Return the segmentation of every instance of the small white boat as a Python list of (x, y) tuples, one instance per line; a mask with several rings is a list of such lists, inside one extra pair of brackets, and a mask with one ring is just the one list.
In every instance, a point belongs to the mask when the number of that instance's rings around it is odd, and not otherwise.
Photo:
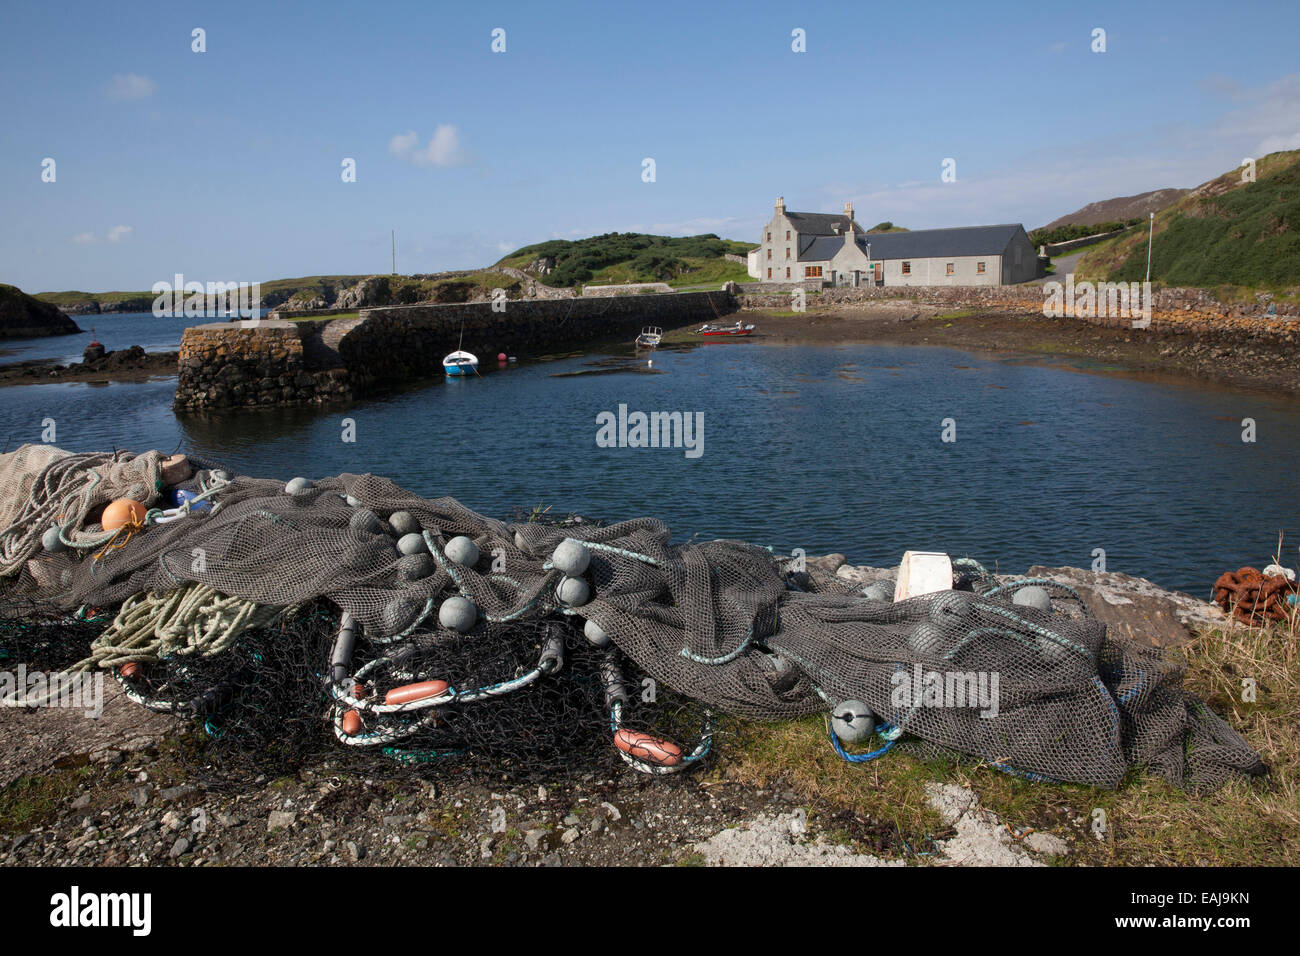
[(653, 348), (659, 345), (664, 331), (658, 327), (645, 327), (637, 337), (635, 342), (638, 347)]
[(478, 358), (471, 353), (461, 350), (457, 350), (447, 355), (443, 360), (443, 367), (447, 376), (465, 376), (477, 373)]

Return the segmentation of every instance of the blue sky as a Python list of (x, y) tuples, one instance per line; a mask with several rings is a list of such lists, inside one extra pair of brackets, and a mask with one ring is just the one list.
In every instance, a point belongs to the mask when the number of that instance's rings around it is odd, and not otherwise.
[[(617, 231), (720, 235), (754, 241), (778, 194), (791, 209), (837, 211), (850, 199), (865, 226), (887, 219), (912, 228), (1014, 221), (1033, 228), (1091, 201), (1163, 187), (1194, 185), (1267, 151), (1300, 147), (1299, 3), (1117, 3), (456, 3), (6, 3), (0, 11), (0, 279), (30, 291), (144, 289), (179, 272), (203, 282), (389, 271), (389, 229), (396, 229), (399, 273), (483, 266), (523, 243)], [(341, 182), (343, 158), (356, 159), (357, 182)], [(941, 163), (955, 159), (957, 182), (940, 183)], [(806, 30), (807, 53), (791, 52), (794, 28)], [(1106, 53), (1092, 53), (1092, 30), (1106, 30)], [(491, 52), (492, 31), (506, 30), (506, 53)], [(55, 159), (56, 182), (41, 182), (42, 160)], [(206, 30), (206, 53), (190, 49), (195, 27)], [(645, 157), (656, 160), (656, 182), (640, 178)]]

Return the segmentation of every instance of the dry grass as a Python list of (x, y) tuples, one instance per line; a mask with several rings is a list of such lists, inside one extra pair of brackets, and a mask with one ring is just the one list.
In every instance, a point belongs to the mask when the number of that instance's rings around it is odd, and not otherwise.
[[(904, 846), (918, 849), (943, 835), (937, 815), (925, 804), (924, 785), (933, 780), (971, 787), (982, 803), (1023, 835), (1025, 828), (1050, 831), (1067, 840), (1073, 848), (1065, 863), (1096, 865), (1300, 865), (1300, 678), (1296, 650), (1297, 625), (1295, 621), (1263, 629), (1232, 628), (1201, 633), (1175, 653), (1186, 663), (1186, 687), (1203, 698), (1259, 751), (1272, 772), (1263, 780), (1233, 782), (1212, 794), (1192, 794), (1136, 769), (1114, 792), (1075, 784), (1037, 784), (1007, 775), (977, 761), (954, 764), (920, 760), (897, 750), (865, 765), (842, 762), (829, 743), (824, 716), (770, 724), (736, 721), (728, 726), (716, 775), (753, 785), (795, 789), (814, 814), (829, 818), (844, 811), (895, 827)], [(1094, 836), (1092, 822), (1098, 809), (1106, 814), (1104, 840)], [(1255, 680), (1255, 701), (1243, 701), (1243, 680)]]

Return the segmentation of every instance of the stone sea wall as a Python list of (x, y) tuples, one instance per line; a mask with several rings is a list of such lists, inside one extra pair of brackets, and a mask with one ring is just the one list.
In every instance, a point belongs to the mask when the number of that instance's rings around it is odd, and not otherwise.
[(726, 292), (506, 301), (504, 311), (495, 311), (491, 303), (397, 306), (362, 309), (358, 318), (293, 322), (270, 320), (251, 327), (238, 323), (217, 323), (186, 329), (181, 343), (174, 408), (191, 410), (326, 403), (365, 396), (442, 375), (441, 360), (461, 344), (484, 364), (495, 363), (497, 354), (530, 358), (561, 350), (611, 341), (629, 343), (645, 325), (669, 327), (715, 320), (736, 310), (735, 300)]
[[(1196, 335), (1200, 338), (1238, 342), (1243, 338), (1269, 342), (1284, 347), (1300, 348), (1300, 304), (1277, 304), (1277, 316), (1264, 316), (1261, 303), (1223, 303), (1206, 290), (1189, 288), (1153, 289), (1150, 332)], [(1042, 317), (1047, 295), (1042, 284), (1024, 284), (1013, 286), (960, 287), (871, 287), (810, 289), (805, 302), (808, 308), (865, 305), (876, 301), (905, 300), (953, 311), (972, 308), (984, 308)], [(791, 309), (791, 285), (759, 284), (742, 286), (737, 297), (741, 308), (785, 310)], [(1132, 328), (1132, 318), (1117, 316), (1075, 316), (1084, 322), (1118, 328)]]
[(245, 326), (241, 323), (215, 323), (187, 329), (183, 335), (178, 358), (178, 383), (173, 406), (179, 410), (191, 410), (319, 403), (353, 396), (345, 368), (310, 368), (305, 356), (304, 339), (320, 332), (318, 324), (263, 321), (256, 325)]

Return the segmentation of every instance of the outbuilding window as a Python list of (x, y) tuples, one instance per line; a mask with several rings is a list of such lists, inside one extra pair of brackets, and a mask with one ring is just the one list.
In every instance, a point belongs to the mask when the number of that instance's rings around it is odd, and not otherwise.
[(911, 271), (911, 265), (909, 261), (902, 261), (902, 275), (910, 275)]
[(985, 274), (985, 262), (979, 261), (977, 264), (977, 274)]
[(772, 257), (772, 250), (773, 249), (769, 248), (765, 251), (767, 252), (766, 258), (770, 261)]
[(950, 276), (954, 274), (954, 263), (946, 263), (946, 274)]

